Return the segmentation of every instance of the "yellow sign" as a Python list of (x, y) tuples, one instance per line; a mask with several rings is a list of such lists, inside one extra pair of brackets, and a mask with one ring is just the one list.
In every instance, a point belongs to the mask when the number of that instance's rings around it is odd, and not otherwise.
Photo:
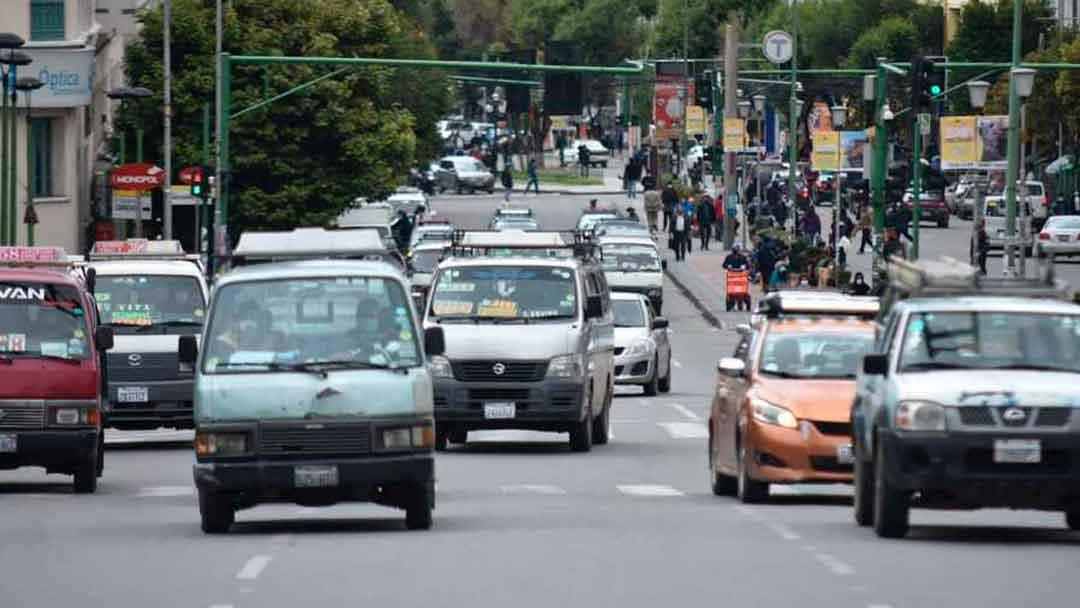
[(979, 160), (979, 152), (977, 122), (977, 116), (949, 116), (941, 118), (940, 126), (941, 148), (941, 159), (943, 167), (954, 166), (974, 166)]
[(834, 171), (842, 168), (841, 159), (840, 133), (836, 131), (826, 131), (822, 130), (813, 133), (812, 146), (812, 166), (814, 170), (823, 171)]
[(687, 107), (687, 132), (690, 136), (700, 134), (704, 136), (707, 132), (706, 114), (704, 108), (700, 106), (692, 105)]
[(725, 118), (723, 121), (723, 145), (725, 152), (735, 152), (742, 151), (746, 146), (746, 137), (745, 120), (738, 118)]

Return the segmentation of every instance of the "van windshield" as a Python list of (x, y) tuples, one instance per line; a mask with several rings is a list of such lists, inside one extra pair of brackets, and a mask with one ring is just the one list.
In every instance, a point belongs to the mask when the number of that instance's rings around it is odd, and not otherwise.
[(205, 304), (201, 289), (195, 278), (182, 276), (146, 275), (98, 275), (95, 290), (95, 294), (103, 324), (113, 326), (115, 333), (137, 333), (152, 327), (159, 327), (164, 330), (183, 332), (186, 326), (189, 333), (196, 331), (202, 326), (205, 318)]
[(254, 281), (225, 285), (216, 293), (212, 319), (205, 335), (206, 352), (202, 372), (209, 374), (275, 372), (319, 372), (336, 369), (401, 368), (418, 366), (423, 362), (406, 294), (397, 282), (375, 276)]
[(90, 353), (85, 314), (78, 291), (70, 286), (42, 284), (27, 284), (0, 282), (0, 357), (53, 358), (75, 360), (87, 359)]
[(604, 271), (629, 272), (659, 272), (661, 268), (659, 256), (655, 247), (647, 245), (612, 244), (602, 246), (603, 262)]
[(479, 266), (448, 269), (440, 273), (432, 296), (431, 315), (436, 321), (473, 321), (478, 322), (523, 321), (576, 318), (578, 307), (575, 285), (574, 271), (568, 268), (537, 266)]

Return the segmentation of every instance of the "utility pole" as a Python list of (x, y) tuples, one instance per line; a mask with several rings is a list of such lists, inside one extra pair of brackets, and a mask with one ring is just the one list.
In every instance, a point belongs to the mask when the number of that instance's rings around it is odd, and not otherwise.
[[(213, 268), (213, 261), (218, 252), (216, 232), (223, 227), (225, 219), (222, 215), (220, 201), (224, 185), (222, 179), (221, 165), (223, 146), (223, 127), (225, 120), (222, 110), (223, 80), (223, 15), (222, 0), (217, 0), (216, 7), (216, 41), (215, 116), (216, 132), (214, 190), (214, 214), (213, 231), (209, 236), (212, 246), (207, 252), (210, 262), (209, 266)], [(214, 274), (210, 273), (211, 279)]]
[[(738, 75), (739, 24), (737, 13), (733, 11), (728, 14), (725, 37), (724, 64), (724, 119), (736, 118), (738, 103), (737, 95)], [(735, 209), (738, 209), (732, 202), (738, 200), (738, 186), (736, 182), (736, 151), (725, 147), (724, 172), (724, 249), (730, 249), (734, 239)]]
[[(793, 23), (792, 28), (792, 47), (789, 105), (789, 131), (788, 135), (789, 157), (788, 196), (790, 201), (794, 204), (796, 200), (796, 183), (798, 151), (798, 125), (799, 113), (797, 99), (797, 80), (799, 9), (797, 0), (792, 0), (791, 5)], [(795, 209), (791, 215), (793, 220), (793, 234), (797, 233), (797, 223)]]
[(173, 239), (173, 214), (171, 197), (172, 177), (172, 150), (171, 117), (172, 112), (171, 103), (171, 23), (172, 19), (171, 0), (163, 0), (163, 44), (164, 48), (163, 66), (164, 72), (163, 115), (164, 132), (163, 136), (165, 183), (163, 194), (163, 206), (164, 216), (163, 233), (166, 240)]
[[(1010, 76), (1009, 89), (1009, 108), (1007, 148), (1006, 203), (1006, 224), (1005, 263), (1004, 275), (1009, 276), (1016, 276), (1016, 259), (1015, 242), (1017, 234), (1016, 225), (1017, 210), (1016, 189), (1018, 178), (1018, 165), (1016, 152), (1019, 144), (1019, 119), (1020, 101), (1014, 77)], [(1014, 0), (1012, 38), (1012, 68), (1016, 69), (1021, 61), (1021, 33), (1023, 0)]]
[(684, 28), (683, 51), (684, 67), (683, 71), (684, 77), (683, 83), (682, 126), (680, 137), (680, 148), (677, 156), (680, 168), (685, 167), (688, 179), (690, 167), (685, 164), (685, 156), (688, 150), (688, 108), (693, 101), (690, 95), (690, 86), (693, 76), (690, 69), (689, 54), (688, 5), (688, 0), (683, 0), (683, 24)]

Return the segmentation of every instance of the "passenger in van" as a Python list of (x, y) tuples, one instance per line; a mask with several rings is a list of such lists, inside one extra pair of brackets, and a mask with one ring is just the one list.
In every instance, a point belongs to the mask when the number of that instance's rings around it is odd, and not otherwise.
[(229, 329), (218, 336), (212, 352), (227, 360), (232, 354), (243, 351), (256, 352), (277, 352), (285, 348), (285, 340), (282, 332), (273, 330), (273, 319), (271, 313), (254, 302), (249, 302), (236, 306), (233, 316), (228, 322)]

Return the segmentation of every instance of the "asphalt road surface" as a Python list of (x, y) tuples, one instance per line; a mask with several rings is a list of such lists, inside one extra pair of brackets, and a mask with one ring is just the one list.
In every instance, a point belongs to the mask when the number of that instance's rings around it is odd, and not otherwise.
[[(212, 537), (201, 533), (192, 484), (190, 433), (110, 433), (105, 473), (96, 495), (73, 495), (68, 477), (44, 475), (39, 469), (0, 473), (0, 605), (4, 608), (76, 605), (126, 607), (462, 606), (495, 608), (569, 605), (624, 607), (688, 606), (959, 607), (1075, 606), (1073, 578), (1080, 570), (1080, 535), (1066, 532), (1061, 514), (999, 511), (961, 512), (913, 511), (913, 531), (906, 541), (885, 541), (853, 523), (849, 488), (842, 486), (777, 487), (770, 504), (750, 507), (710, 494), (706, 475), (705, 426), (717, 358), (733, 352), (734, 332), (713, 329), (670, 284), (664, 309), (671, 322), (675, 364), (672, 393), (647, 399), (636, 389), (621, 389), (612, 413), (612, 442), (587, 454), (569, 453), (564, 435), (503, 432), (470, 435), (470, 445), (437, 456), (437, 507), (432, 531), (406, 532), (400, 511), (365, 505), (315, 509), (271, 505), (240, 512), (232, 534)], [(502, 197), (440, 197), (434, 208), (464, 226), (483, 226)], [(588, 197), (528, 197), (544, 227), (570, 227)], [(951, 238), (965, 238), (959, 221), (954, 229), (924, 229), (924, 252), (949, 252)]]

